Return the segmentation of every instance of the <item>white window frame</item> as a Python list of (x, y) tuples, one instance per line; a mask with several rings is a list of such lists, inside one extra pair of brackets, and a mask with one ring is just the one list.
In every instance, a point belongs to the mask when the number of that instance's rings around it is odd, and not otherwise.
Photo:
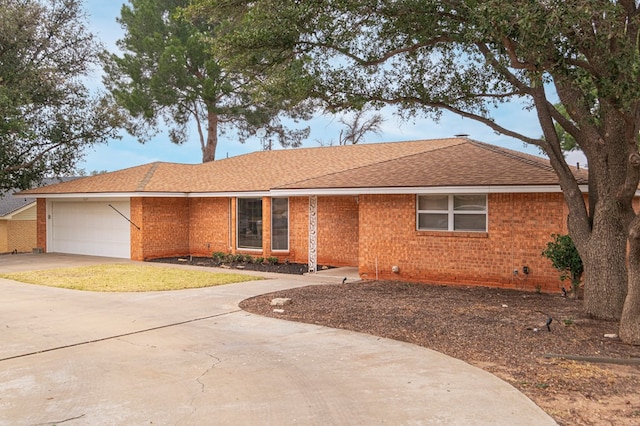
[[(290, 244), (290, 203), (288, 197), (273, 197), (271, 200), (271, 243), (272, 251), (277, 252), (288, 252)], [(277, 249), (273, 248), (274, 246), (274, 234), (273, 230), (275, 229), (274, 224), (274, 216), (273, 212), (274, 202), (277, 199), (287, 199), (287, 217), (286, 215), (287, 223), (286, 248), (281, 248)]]
[[(449, 232), (487, 232), (488, 228), (488, 194), (417, 194), (416, 199), (416, 230), (420, 231)], [(454, 229), (456, 215), (464, 215), (469, 214), (478, 215), (483, 214), (485, 218), (484, 230), (460, 230)], [(485, 200), (484, 209), (480, 210), (454, 210), (454, 199), (458, 196), (465, 196), (467, 195), (476, 196), (483, 195)], [(447, 214), (447, 229), (425, 228), (420, 228), (420, 214)], [(446, 195), (447, 197), (447, 210), (420, 210), (420, 196), (441, 196)]]

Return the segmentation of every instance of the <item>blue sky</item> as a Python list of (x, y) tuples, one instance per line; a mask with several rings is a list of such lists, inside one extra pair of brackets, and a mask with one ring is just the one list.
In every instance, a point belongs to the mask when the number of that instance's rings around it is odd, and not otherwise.
[[(107, 170), (112, 171), (156, 161), (184, 163), (201, 163), (201, 150), (197, 134), (194, 129), (185, 145), (172, 144), (165, 133), (161, 133), (145, 144), (141, 144), (123, 131), (121, 140), (114, 140), (104, 145), (98, 145), (87, 150), (84, 160), (77, 165), (86, 172)], [(496, 134), (488, 127), (469, 119), (464, 119), (456, 115), (445, 113), (439, 122), (424, 118), (417, 118), (409, 122), (402, 122), (391, 109), (382, 111), (385, 121), (380, 135), (368, 134), (365, 142), (387, 142), (452, 137), (457, 134), (469, 134), (471, 138), (496, 145), (537, 155), (540, 151), (535, 147), (525, 147), (521, 141)], [(116, 40), (122, 38), (123, 32), (116, 20), (125, 1), (86, 0), (85, 4), (91, 29), (100, 39), (107, 48), (116, 51)], [(495, 115), (497, 121), (512, 129), (531, 137), (538, 137), (542, 134), (535, 114), (525, 110), (519, 104), (509, 104), (500, 108)], [(316, 118), (310, 122), (312, 133), (303, 146), (308, 147), (319, 147), (318, 139), (326, 143), (332, 140), (337, 141), (341, 126), (337, 118), (322, 116)], [(229, 157), (260, 150), (260, 142), (256, 139), (240, 144), (231, 135), (220, 135), (216, 154), (216, 158)], [(570, 164), (579, 161), (584, 164), (584, 160), (580, 155), (570, 154), (568, 159)], [(98, 71), (90, 80), (91, 85), (101, 86), (101, 81)]]

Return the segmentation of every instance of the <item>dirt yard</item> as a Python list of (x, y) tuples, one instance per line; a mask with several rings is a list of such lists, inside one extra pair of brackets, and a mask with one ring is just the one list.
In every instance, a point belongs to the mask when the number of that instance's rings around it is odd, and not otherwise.
[[(492, 373), (519, 389), (562, 425), (640, 425), (640, 348), (623, 344), (618, 339), (604, 336), (617, 333), (617, 323), (593, 320), (582, 315), (581, 301), (554, 295), (527, 293), (501, 289), (447, 287), (382, 281), (304, 287), (256, 297), (242, 302), (241, 308), (256, 314), (356, 331), (417, 344), (465, 361)], [(291, 298), (293, 303), (284, 307), (284, 313), (274, 313), (269, 301), (277, 296)]]

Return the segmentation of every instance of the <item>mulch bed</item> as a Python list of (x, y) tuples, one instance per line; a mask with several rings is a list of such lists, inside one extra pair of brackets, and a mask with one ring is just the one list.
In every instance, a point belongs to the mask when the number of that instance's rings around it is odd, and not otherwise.
[[(277, 263), (273, 264), (269, 263), (237, 262), (226, 262), (222, 263), (210, 257), (183, 256), (185, 257), (170, 257), (147, 260), (151, 262), (192, 265), (210, 267), (220, 267), (228, 269), (235, 269), (256, 271), (278, 273), (301, 275), (308, 272), (308, 264), (294, 263)], [(329, 266), (325, 266), (319, 265), (318, 268), (330, 268)]]

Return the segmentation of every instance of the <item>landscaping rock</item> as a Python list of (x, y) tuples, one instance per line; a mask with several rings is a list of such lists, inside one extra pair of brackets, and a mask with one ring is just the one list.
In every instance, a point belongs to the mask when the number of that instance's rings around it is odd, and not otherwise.
[(276, 298), (271, 300), (271, 306), (285, 306), (292, 303), (292, 300), (289, 298)]

